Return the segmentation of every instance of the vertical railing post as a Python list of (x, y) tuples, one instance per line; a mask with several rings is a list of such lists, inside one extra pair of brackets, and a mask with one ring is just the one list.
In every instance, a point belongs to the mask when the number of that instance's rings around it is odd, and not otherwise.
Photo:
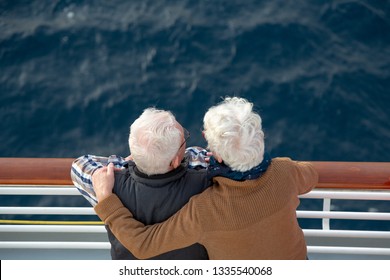
[[(329, 198), (324, 198), (323, 201), (323, 211), (326, 212), (330, 212), (331, 204), (331, 199)], [(322, 226), (323, 230), (329, 230), (330, 228), (330, 219), (328, 218), (323, 218), (322, 221)]]

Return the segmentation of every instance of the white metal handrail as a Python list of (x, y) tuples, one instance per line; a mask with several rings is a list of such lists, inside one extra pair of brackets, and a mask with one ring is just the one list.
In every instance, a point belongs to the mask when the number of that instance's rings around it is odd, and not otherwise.
[[(331, 206), (333, 200), (367, 200), (390, 201), (390, 192), (387, 190), (337, 190), (316, 189), (308, 193), (299, 197), (303, 199), (323, 199), (323, 204), (322, 211), (297, 211), (297, 218), (307, 218), (322, 219), (323, 228), (318, 230), (307, 229), (303, 229), (305, 238), (334, 238), (338, 239), (343, 238), (347, 240), (354, 239), (390, 239), (390, 232), (382, 231), (369, 231), (347, 230), (330, 230), (330, 219), (370, 220), (390, 221), (390, 213), (332, 211)], [(347, 246), (308, 246), (308, 254), (335, 254), (339, 255), (390, 256), (390, 248), (363, 247)]]
[(32, 185), (28, 186), (24, 185), (4, 186), (4, 184), (0, 189), (0, 195), (73, 195), (78, 195), (80, 194), (76, 187), (72, 186), (65, 186), (49, 187), (45, 187)]
[(297, 211), (297, 217), (300, 218), (308, 218), (321, 219), (326, 218), (339, 219), (343, 219), (366, 220), (390, 220), (390, 213), (383, 213), (369, 212), (371, 213), (363, 212), (350, 212), (332, 211), (326, 212), (328, 211)]
[[(316, 189), (307, 194), (300, 196), (303, 199), (321, 199), (324, 201), (322, 211), (309, 211), (297, 210), (297, 218), (309, 218), (322, 219), (327, 222), (330, 219), (344, 219), (377, 220), (390, 221), (390, 213), (366, 212), (353, 212), (331, 211), (330, 205), (332, 201), (337, 199), (366, 200), (377, 200), (390, 201), (390, 192), (382, 190), (369, 191), (355, 190), (327, 190), (323, 189), (319, 190)], [(107, 250), (111, 247), (109, 242), (95, 242), (89, 241), (85, 242), (71, 241), (62, 242), (48, 241), (0, 241), (0, 248), (7, 249), (102, 249)], [(106, 231), (103, 225), (0, 225), (0, 233), (104, 233)], [(305, 237), (316, 238), (347, 238), (345, 239), (357, 238), (390, 239), (390, 232), (380, 231), (336, 230), (329, 229), (329, 223), (323, 223), (328, 225), (321, 229), (303, 229)], [(0, 214), (33, 214), (56, 215), (96, 215), (92, 207), (0, 207)], [(75, 187), (63, 186), (55, 186), (49, 187), (20, 185), (16, 186), (0, 186), (0, 195), (80, 195)], [(343, 246), (310, 246), (308, 248), (308, 254), (322, 254), (373, 255), (390, 256), (390, 248), (361, 247)]]
[(39, 242), (35, 241), (31, 242), (27, 241), (2, 241), (0, 244), (0, 248), (5, 249), (96, 249), (110, 249), (110, 243), (106, 242), (57, 242), (53, 241), (47, 242)]
[[(105, 233), (106, 231), (104, 225), (0, 225), (0, 232), (57, 232), (80, 233)], [(303, 229), (305, 236), (312, 237), (333, 237), (356, 238), (371, 238), (390, 239), (390, 232), (384, 231), (369, 231), (347, 230), (333, 230)]]
[[(385, 190), (365, 191), (329, 190), (321, 190), (315, 189), (310, 192), (306, 194), (298, 196), (301, 198), (305, 198), (322, 199), (326, 198), (337, 199), (344, 199), (367, 200), (390, 200), (390, 192)], [(3, 185), (0, 189), (0, 195), (79, 195), (78, 189), (73, 186), (67, 186), (67, 185), (52, 187), (46, 187), (31, 185), (13, 185), (5, 186)]]
[[(0, 207), (0, 214), (32, 214), (36, 215), (40, 214), (51, 215), (96, 215), (92, 207), (88, 207)], [(359, 212), (323, 211), (301, 211), (297, 210), (297, 218), (304, 218), (321, 219), (325, 218), (340, 219), (369, 220), (390, 220), (390, 213), (363, 212)]]
[(105, 229), (104, 225), (0, 225), (0, 232), (26, 232), (31, 233), (36, 232), (40, 233), (41, 232), (58, 233), (56, 232), (67, 233), (106, 233), (106, 229)]
[(365, 191), (357, 190), (353, 191), (347, 190), (321, 190), (315, 189), (310, 192), (306, 194), (298, 196), (301, 198), (314, 199), (323, 199), (327, 198), (332, 199), (339, 199), (362, 200), (377, 200), (390, 201), (390, 192), (382, 190), (374, 190), (376, 191), (370, 190)]
[[(5, 249), (95, 249), (110, 249), (110, 244), (107, 242), (18, 242), (6, 241), (4, 242), (0, 242), (0, 248)], [(377, 248), (355, 247), (329, 246), (308, 246), (308, 253), (315, 253), (338, 254), (348, 254), (381, 255), (390, 255), (390, 248)]]
[(94, 208), (88, 207), (0, 207), (0, 214), (32, 214), (37, 215), (35, 214), (56, 215), (96, 215), (96, 214), (93, 209)]
[(390, 255), (390, 248), (376, 248), (368, 247), (370, 248), (362, 247), (352, 247), (332, 246), (309, 246), (307, 247), (308, 253), (330, 254), (336, 254), (357, 255), (377, 255), (386, 256)]
[(365, 238), (386, 239), (390, 239), (390, 232), (386, 231), (370, 231), (348, 230), (327, 230), (319, 229), (321, 230), (315, 229), (303, 229), (304, 235), (307, 237), (335, 237), (340, 238), (338, 237), (347, 238)]

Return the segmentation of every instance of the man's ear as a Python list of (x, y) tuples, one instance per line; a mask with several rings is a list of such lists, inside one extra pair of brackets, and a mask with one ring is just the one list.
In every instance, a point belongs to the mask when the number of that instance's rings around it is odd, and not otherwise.
[(181, 161), (178, 155), (176, 155), (171, 162), (171, 167), (172, 165), (173, 169), (176, 169), (181, 163)]

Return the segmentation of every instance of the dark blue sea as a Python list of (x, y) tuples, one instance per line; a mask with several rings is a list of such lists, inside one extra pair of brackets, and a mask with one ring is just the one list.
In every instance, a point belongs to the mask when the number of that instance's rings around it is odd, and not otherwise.
[[(287, 156), (297, 160), (320, 161), (390, 161), (390, 1), (380, 0), (321, 1), (289, 1), (279, 0), (237, 1), (143, 0), (138, 1), (0, 0), (0, 157), (77, 157), (86, 153), (101, 155), (117, 154), (127, 156), (129, 152), (127, 141), (129, 126), (146, 107), (154, 106), (172, 111), (180, 122), (192, 133), (188, 145), (205, 145), (200, 133), (204, 112), (226, 96), (240, 96), (251, 100), (262, 117), (267, 149), (272, 156)], [(34, 202), (21, 199), (28, 204), (39, 205), (53, 204), (61, 205), (65, 199), (43, 198)], [(389, 202), (375, 202), (369, 206), (377, 211), (390, 211)], [(354, 211), (364, 206), (355, 201), (347, 201), (339, 207)], [(367, 223), (355, 227), (390, 229), (389, 223)], [(3, 205), (20, 203), (20, 198), (1, 199)], [(347, 223), (341, 222), (336, 227), (343, 228)]]

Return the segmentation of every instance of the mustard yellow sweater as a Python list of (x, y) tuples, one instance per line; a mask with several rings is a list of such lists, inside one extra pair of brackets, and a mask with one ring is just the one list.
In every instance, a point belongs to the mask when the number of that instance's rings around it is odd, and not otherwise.
[(296, 209), (299, 204), (298, 195), (308, 192), (318, 183), (318, 174), (312, 165), (306, 162), (299, 162), (286, 158), (274, 158), (266, 171), (260, 178), (240, 182), (221, 177), (215, 177), (213, 186), (208, 188), (202, 193), (193, 197), (179, 212), (163, 223), (147, 226), (133, 219), (131, 214), (114, 194), (97, 204), (95, 211), (99, 216), (111, 229), (120, 242), (139, 258), (148, 258), (161, 253), (179, 248), (185, 247), (197, 242), (205, 246), (211, 259), (305, 259), (307, 254), (306, 245), (302, 231), (298, 224), (296, 216)]

